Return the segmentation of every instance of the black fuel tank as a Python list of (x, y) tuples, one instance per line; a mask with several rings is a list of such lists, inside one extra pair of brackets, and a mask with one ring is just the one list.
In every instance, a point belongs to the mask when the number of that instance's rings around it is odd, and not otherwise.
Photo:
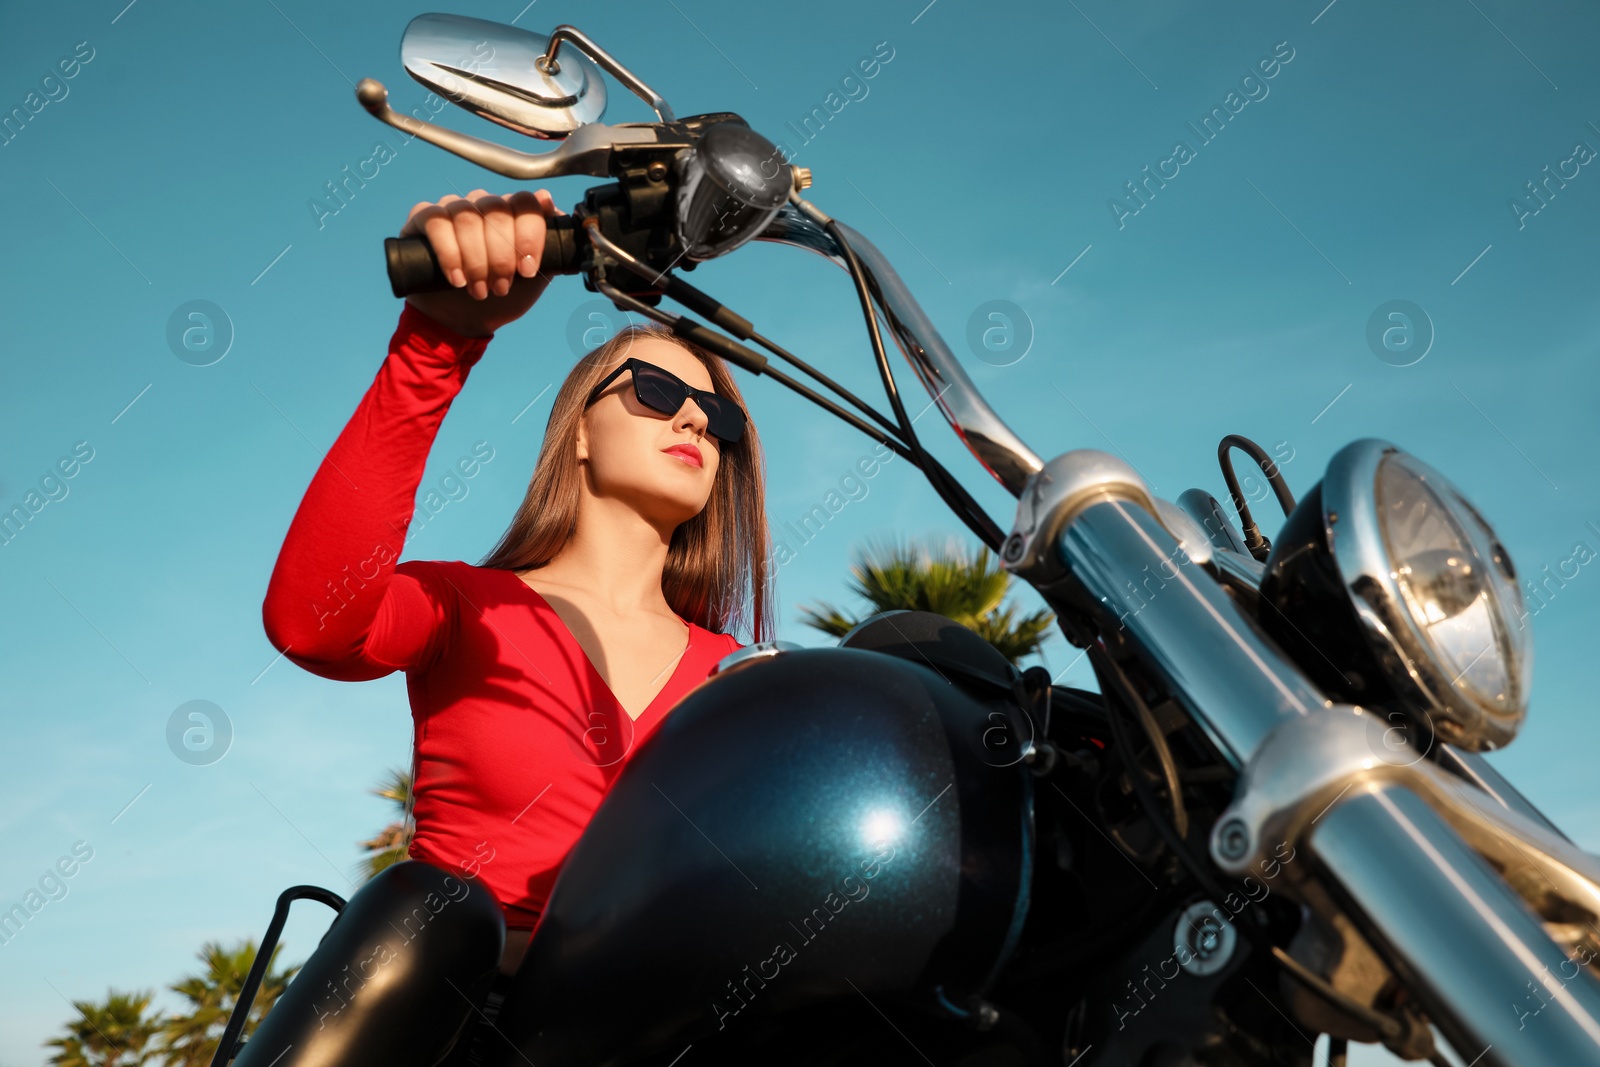
[(1019, 761), (995, 759), (994, 732), (1017, 728), (1000, 701), (929, 665), (853, 647), (786, 651), (715, 675), (680, 702), (619, 776), (564, 866), (499, 1017), (498, 1064), (611, 1065), (669, 1052), (775, 1014), (861, 994), (933, 1006), (941, 994), (955, 1003), (986, 986), (1012, 947), (1026, 913), (1032, 849), (1032, 775)]

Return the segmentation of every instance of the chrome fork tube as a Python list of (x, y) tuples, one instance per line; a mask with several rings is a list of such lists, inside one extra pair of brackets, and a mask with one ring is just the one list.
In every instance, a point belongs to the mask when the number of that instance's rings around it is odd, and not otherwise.
[(1142, 506), (1124, 499), (1110, 499), (1085, 509), (1062, 529), (1057, 545), (1058, 555), (1077, 580), (1104, 609), (1109, 628), (1121, 629), (1168, 691), (1185, 706), (1222, 754), (1240, 769), (1267, 735), (1288, 716), (1309, 714), (1328, 705), (1316, 688), (1274, 649), (1210, 574), (1188, 559), (1173, 536)]
[(1481, 1067), (1567, 1067), (1600, 1063), (1600, 986), (1580, 961), (1569, 960), (1503, 878), (1471, 850), (1431, 806), (1405, 786), (1390, 781), (1344, 798), (1319, 819), (1306, 844), (1324, 872), (1322, 883), (1346, 901), (1353, 916), (1465, 1062)]

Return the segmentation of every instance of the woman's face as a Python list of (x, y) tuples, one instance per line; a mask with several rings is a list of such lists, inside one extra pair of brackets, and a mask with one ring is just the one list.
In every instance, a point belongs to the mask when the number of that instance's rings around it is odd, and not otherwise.
[[(634, 392), (630, 371), (615, 379), (585, 412), (578, 429), (577, 456), (585, 465), (587, 487), (593, 495), (624, 502), (657, 527), (669, 530), (700, 513), (708, 501), (721, 459), (721, 442), (707, 432), (707, 418), (691, 397), (670, 417), (640, 403)], [(667, 370), (695, 389), (712, 390), (710, 372), (694, 355), (675, 344), (655, 338), (641, 338), (614, 356), (604, 369), (601, 378), (629, 356)], [(698, 464), (689, 453), (698, 453)]]

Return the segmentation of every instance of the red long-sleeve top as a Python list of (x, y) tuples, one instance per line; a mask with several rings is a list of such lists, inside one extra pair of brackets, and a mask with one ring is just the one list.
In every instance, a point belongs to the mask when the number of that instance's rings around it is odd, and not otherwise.
[(407, 305), (376, 377), (312, 479), (284, 540), (262, 608), (268, 638), (289, 660), (322, 677), (357, 682), (405, 670), (414, 726), (414, 837), (408, 854), (484, 884), (501, 904), (509, 928), (534, 927), (565, 857), (633, 751), (721, 657), (741, 646), (733, 637), (689, 623), (689, 644), (665, 686), (636, 721), (626, 713), (554, 609), (514, 572), (451, 561), (399, 560), (429, 452), (445, 414), (490, 339), (462, 337)]

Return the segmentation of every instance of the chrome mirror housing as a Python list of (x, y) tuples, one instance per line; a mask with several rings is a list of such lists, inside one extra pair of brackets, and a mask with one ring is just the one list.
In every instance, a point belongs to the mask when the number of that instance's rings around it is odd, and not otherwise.
[(562, 49), (558, 63), (545, 63), (552, 39), (538, 33), (482, 19), (442, 13), (428, 13), (410, 21), (401, 40), (401, 60), (407, 72), (424, 86), (467, 110), (522, 134), (543, 139), (563, 139), (581, 126), (599, 120), (606, 110), (606, 88), (599, 68), (575, 48)]

